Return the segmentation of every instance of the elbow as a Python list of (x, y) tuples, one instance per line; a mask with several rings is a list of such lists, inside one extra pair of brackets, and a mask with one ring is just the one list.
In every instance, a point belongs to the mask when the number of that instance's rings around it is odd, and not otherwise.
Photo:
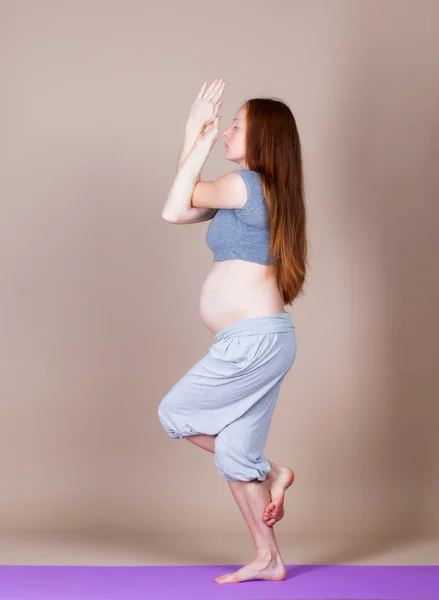
[(169, 223), (176, 223), (177, 221), (178, 220), (174, 217), (176, 216), (172, 216), (164, 212), (162, 212), (162, 219)]

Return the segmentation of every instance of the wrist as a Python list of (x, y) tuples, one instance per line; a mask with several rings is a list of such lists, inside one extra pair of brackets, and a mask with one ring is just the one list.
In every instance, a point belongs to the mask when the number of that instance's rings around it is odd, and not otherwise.
[(203, 129), (203, 125), (201, 123), (197, 122), (190, 118), (189, 118), (187, 122), (185, 127), (185, 131), (186, 137), (197, 139)]
[(208, 141), (203, 139), (197, 139), (194, 145), (194, 149), (198, 154), (207, 155), (209, 154), (212, 148), (212, 144)]

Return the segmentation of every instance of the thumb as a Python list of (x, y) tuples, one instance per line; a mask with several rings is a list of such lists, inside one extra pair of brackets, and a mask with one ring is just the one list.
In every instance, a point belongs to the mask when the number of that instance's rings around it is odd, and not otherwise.
[(222, 120), (222, 115), (218, 115), (214, 117), (208, 122), (211, 123), (215, 123), (213, 124), (218, 125), (219, 122), (221, 118)]

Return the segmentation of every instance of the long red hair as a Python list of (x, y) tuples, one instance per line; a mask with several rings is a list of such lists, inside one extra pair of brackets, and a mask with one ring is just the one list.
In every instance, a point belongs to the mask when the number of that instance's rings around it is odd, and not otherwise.
[(249, 169), (260, 173), (263, 188), (268, 208), (270, 231), (270, 264), (276, 267), (279, 288), (285, 304), (292, 304), (298, 294), (304, 294), (303, 290), (306, 274), (307, 256), (306, 216), (301, 143), (295, 119), (291, 110), (283, 101), (270, 98), (253, 98), (244, 103), (247, 109), (246, 122), (246, 160)]

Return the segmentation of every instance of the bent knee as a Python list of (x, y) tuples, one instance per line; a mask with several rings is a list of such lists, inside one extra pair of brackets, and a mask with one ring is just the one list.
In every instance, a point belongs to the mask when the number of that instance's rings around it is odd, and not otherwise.
[(179, 438), (183, 437), (183, 436), (177, 425), (176, 420), (172, 413), (168, 408), (163, 399), (158, 408), (158, 415), (160, 423), (168, 434), (169, 435), (174, 438)]
[(158, 408), (158, 415), (160, 422), (167, 433), (174, 438), (180, 439), (186, 436), (194, 435), (200, 432), (194, 430), (190, 425), (187, 418), (180, 414), (176, 411), (171, 409), (167, 403), (162, 400)]

